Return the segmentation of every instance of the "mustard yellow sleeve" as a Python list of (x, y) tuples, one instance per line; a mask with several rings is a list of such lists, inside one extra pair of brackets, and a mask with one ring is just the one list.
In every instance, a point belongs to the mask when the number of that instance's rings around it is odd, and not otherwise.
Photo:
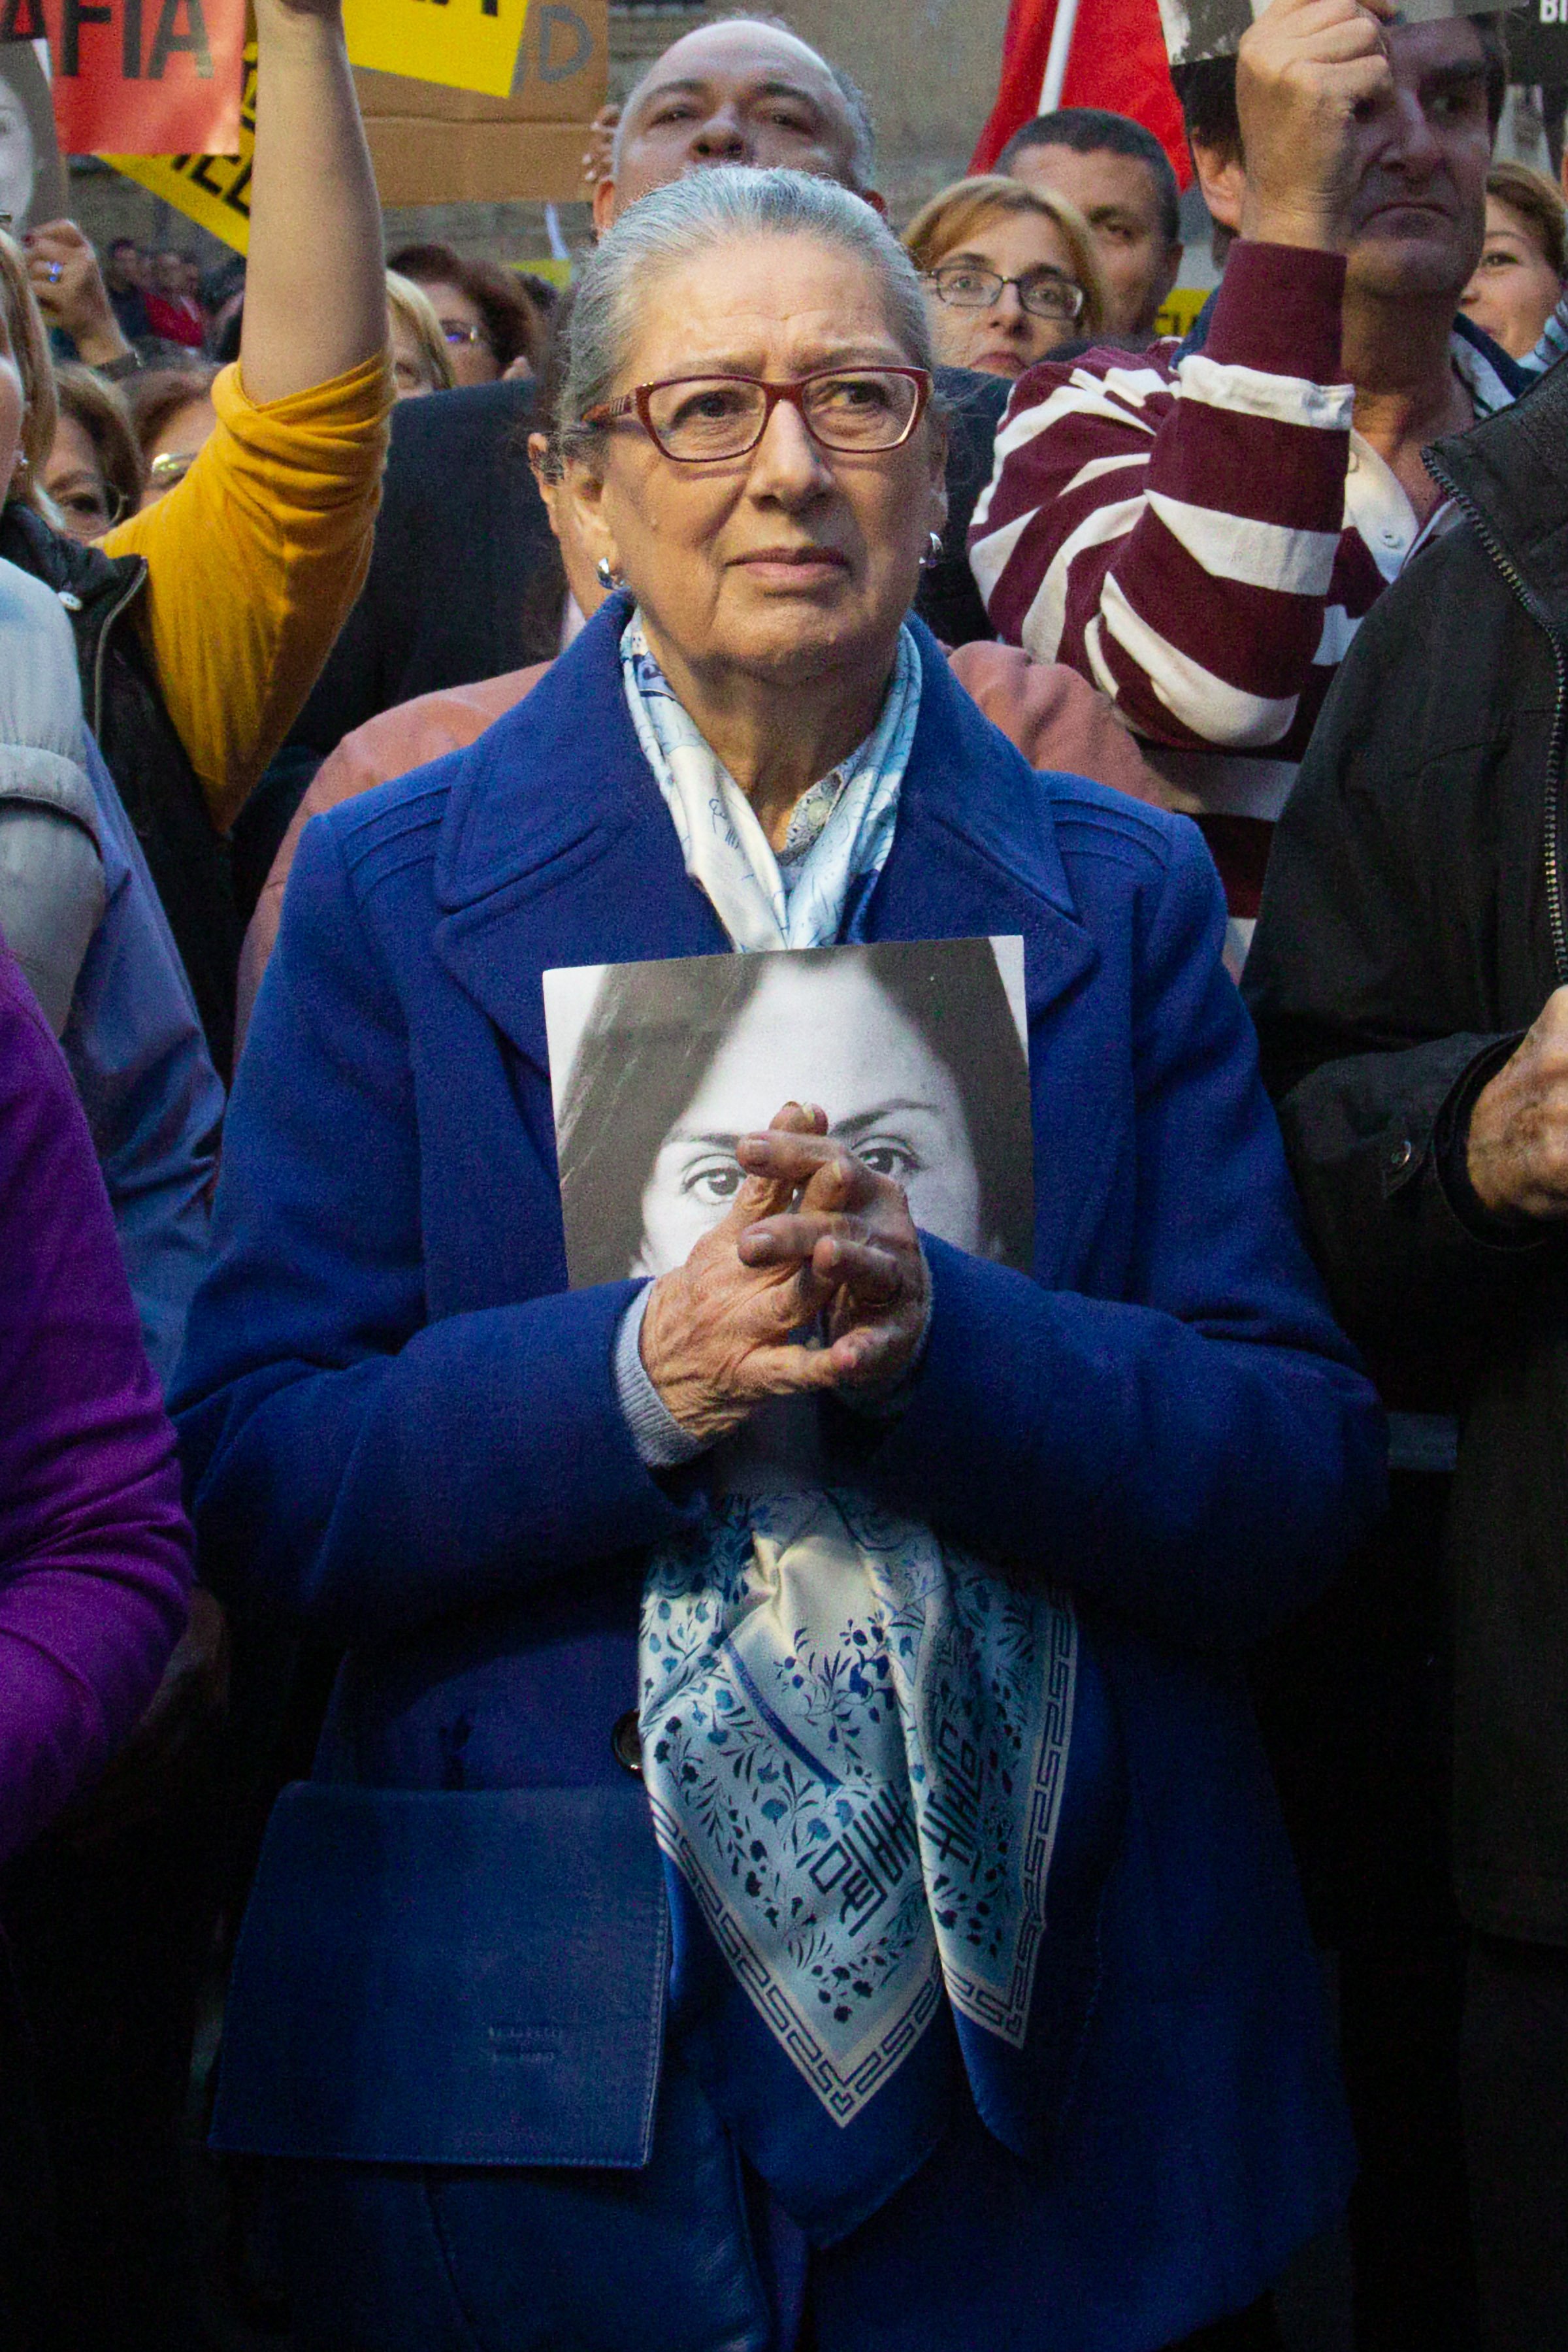
[(231, 824), (298, 716), (363, 585), (369, 561), (387, 440), (393, 386), (384, 357), (379, 356), (335, 380), (267, 406), (255, 406), (245, 394), (238, 365), (225, 369), (213, 389), (218, 427), (182, 483), (150, 509), (116, 528), (102, 543), (109, 554), (140, 553), (150, 568), (140, 613), (165, 700), (220, 831)]

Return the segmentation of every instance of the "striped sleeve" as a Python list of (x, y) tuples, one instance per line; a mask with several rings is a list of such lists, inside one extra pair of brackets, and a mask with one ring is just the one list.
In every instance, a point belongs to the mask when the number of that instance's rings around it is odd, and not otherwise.
[(996, 439), (995, 471), (970, 530), (971, 563), (996, 633), (1040, 660), (1068, 663), (1109, 695), (1134, 732), (1181, 748), (1266, 749), (1288, 736), (1322, 637), (1330, 585), (1342, 530), (1352, 388), (1339, 381), (1342, 257), (1241, 242), (1232, 250), (1205, 350), (1181, 357), (1172, 343), (1134, 357), (1099, 352), (1076, 367), (1042, 365), (1021, 379)]

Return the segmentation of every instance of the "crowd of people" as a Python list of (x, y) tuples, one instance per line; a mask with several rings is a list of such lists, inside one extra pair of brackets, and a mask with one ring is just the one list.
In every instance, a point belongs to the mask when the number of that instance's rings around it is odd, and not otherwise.
[[(1493, 154), (1509, 76), (1505, 16), (1401, 17), (1385, 0), (1268, 0), (1234, 55), (1175, 69), (1221, 278), (1186, 333), (1159, 331), (1184, 260), (1177, 174), (1148, 130), (1099, 109), (1050, 112), (894, 228), (863, 93), (775, 18), (721, 16), (672, 42), (595, 133), (592, 244), (569, 288), (436, 243), (387, 250), (336, 0), (261, 0), (249, 255), (216, 272), (48, 220), (0, 245), (0, 2336), (17, 2352), (216, 2352), (221, 2302), (296, 2352), (1318, 2352), (1281, 2282), (1340, 2231), (1356, 2352), (1559, 2352), (1568, 2342), (1568, 882), (1564, 877), (1568, 208), (1552, 179)], [(610, 966), (568, 1081), (552, 988)]]

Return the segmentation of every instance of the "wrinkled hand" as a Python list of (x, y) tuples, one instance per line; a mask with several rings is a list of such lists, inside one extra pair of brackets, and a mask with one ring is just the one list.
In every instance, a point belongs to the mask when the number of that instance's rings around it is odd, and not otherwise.
[(190, 1620), (170, 1659), (156, 1694), (133, 1733), (99, 1781), (71, 1805), (58, 1823), (59, 1833), (84, 1845), (96, 1844), (127, 1828), (153, 1818), (177, 1789), (181, 1765), (195, 1741), (222, 1720), (228, 1707), (231, 1652), (226, 1621), (221, 1605), (200, 1587), (192, 1592)]
[[(673, 1419), (692, 1435), (711, 1444), (742, 1424), (767, 1398), (794, 1393), (891, 1387), (907, 1372), (924, 1333), (930, 1275), (901, 1190), (827, 1137), (825, 1113), (792, 1103), (776, 1116), (766, 1134), (742, 1139), (737, 1153), (747, 1176), (726, 1217), (696, 1244), (683, 1267), (654, 1283), (641, 1329), (644, 1365)], [(796, 1335), (822, 1317), (827, 1344), (805, 1345)]]
[(1494, 1213), (1538, 1219), (1568, 1219), (1568, 988), (1560, 988), (1549, 998), (1539, 1017), (1512, 1056), (1482, 1090), (1474, 1106), (1469, 1127), (1467, 1164), (1471, 1184), (1484, 1206)]
[(795, 1190), (795, 1205), (754, 1218), (739, 1238), (739, 1255), (747, 1266), (797, 1271), (798, 1279), (832, 1290), (825, 1318), (830, 1376), (825, 1384), (837, 1390), (874, 1392), (892, 1389), (909, 1373), (924, 1335), (931, 1299), (929, 1269), (903, 1188), (893, 1179), (876, 1172), (842, 1143), (819, 1133), (781, 1132), (743, 1139), (737, 1154), (749, 1177)]
[(47, 321), (71, 336), (83, 361), (89, 366), (106, 366), (131, 350), (121, 331), (101, 277), (93, 247), (75, 222), (63, 219), (46, 224), (28, 234), (25, 240), (30, 284)]
[(1393, 91), (1384, 26), (1394, 12), (1386, 0), (1273, 0), (1243, 37), (1238, 48), (1237, 94), (1247, 180), (1240, 229), (1247, 238), (1330, 251), (1342, 251), (1348, 240), (1348, 210), (1355, 191), (1355, 134), (1358, 114)]

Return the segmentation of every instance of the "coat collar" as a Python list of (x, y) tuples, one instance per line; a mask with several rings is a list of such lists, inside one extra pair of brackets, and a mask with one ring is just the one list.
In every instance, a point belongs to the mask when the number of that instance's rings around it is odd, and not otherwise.
[[(728, 952), (729, 942), (705, 897), (686, 874), (673, 824), (636, 738), (622, 690), (618, 652), (627, 600), (613, 597), (525, 700), (458, 761), (437, 846), (437, 956), (529, 1060), (548, 1070), (539, 974), (549, 968)], [(1024, 933), (1032, 1016), (1090, 967), (1094, 945), (1079, 920), (1052, 824), (1048, 790), (952, 678), (936, 639), (912, 621), (923, 667), (921, 709), (901, 796), (893, 847), (866, 913), (865, 936), (871, 940)]]
[(1495, 551), (1508, 560), (1560, 636), (1568, 637), (1568, 361), (1552, 367), (1517, 404), (1464, 434), (1440, 441), (1426, 456), (1436, 478), (1457, 494)]

